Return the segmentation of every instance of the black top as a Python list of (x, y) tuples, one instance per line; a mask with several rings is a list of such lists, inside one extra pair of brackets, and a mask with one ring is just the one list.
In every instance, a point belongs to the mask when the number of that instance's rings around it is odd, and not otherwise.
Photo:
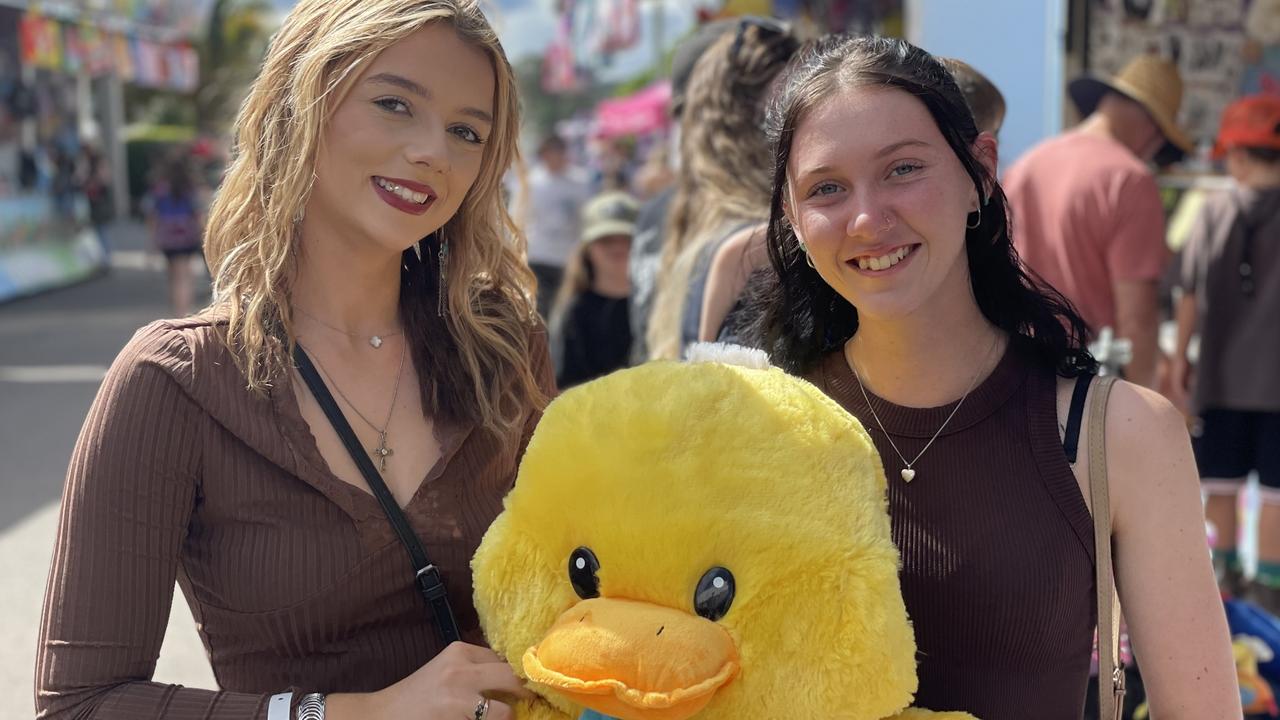
[(567, 310), (555, 334), (556, 375), (558, 387), (562, 389), (591, 380), (627, 366), (632, 338), (629, 320), (629, 298), (610, 298), (588, 290), (575, 298)]
[(940, 711), (966, 711), (983, 720), (1080, 720), (1089, 677), (1091, 641), (1095, 624), (1093, 522), (1058, 433), (1057, 377), (1024, 341), (1015, 339), (991, 375), (975, 387), (913, 468), (918, 472), (909, 485), (900, 474), (904, 464), (898, 453), (915, 459), (951, 414), (956, 403), (934, 408), (901, 407), (868, 392), (865, 399), (842, 352), (829, 353), (807, 377), (864, 423), (881, 456), (888, 479), (888, 504), (894, 540), (901, 554), (901, 590), (917, 639), (919, 687), (914, 706)]

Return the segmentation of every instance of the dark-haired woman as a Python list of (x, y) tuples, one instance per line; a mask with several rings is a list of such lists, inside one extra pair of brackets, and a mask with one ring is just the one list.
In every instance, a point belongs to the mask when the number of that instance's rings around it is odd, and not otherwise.
[[(979, 131), (951, 75), (930, 55), (902, 41), (834, 36), (815, 43), (796, 58), (770, 113), (768, 128), (776, 142), (775, 175), (767, 242), (773, 268), (749, 314), (756, 323), (750, 334), (779, 364), (815, 382), (868, 426), (885, 463), (894, 536), (903, 556), (902, 585), (919, 643), (920, 707), (970, 712), (986, 720), (1082, 717), (1094, 624), (1094, 553), (1086, 449), (1070, 464), (1061, 435), (1077, 378), (1086, 383), (1097, 365), (1082, 346), (1083, 322), (1059, 295), (1030, 281), (1011, 247), (1003, 193), (995, 180), (996, 143)], [(1160, 397), (1137, 386), (1119, 383), (1112, 393), (1105, 423), (1116, 581), (1156, 718), (1238, 718), (1241, 714), (1223, 609), (1214, 587), (1192, 454), (1180, 415)]]

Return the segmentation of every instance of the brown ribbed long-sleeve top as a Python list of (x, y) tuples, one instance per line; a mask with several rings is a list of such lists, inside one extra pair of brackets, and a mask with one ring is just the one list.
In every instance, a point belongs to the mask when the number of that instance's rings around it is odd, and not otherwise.
[[(244, 719), (265, 717), (268, 698), (278, 692), (360, 692), (381, 689), (412, 673), (441, 649), (429, 610), (415, 589), (405, 551), (373, 496), (331, 474), (298, 407), (291, 382), (279, 381), (268, 396), (253, 395), (207, 319), (155, 322), (139, 331), (113, 364), (93, 405), (72, 456), (46, 595), (36, 674), (36, 702), (40, 718)], [(518, 459), (539, 413), (531, 407), (524, 431), (504, 438), (466, 424), (439, 430), (443, 454), (404, 511), (442, 574), (465, 641), (483, 641), (471, 596), (470, 558), (514, 480)], [(182, 688), (150, 682), (172, 603), (175, 577), (192, 609), (221, 691)], [(533, 367), (548, 396), (555, 391), (544, 332), (532, 331)]]
[[(917, 638), (919, 686), (915, 706), (941, 711), (967, 711), (984, 720), (1079, 719), (1083, 711), (1095, 617), (1092, 520), (1077, 481), (1065, 457), (1057, 426), (1056, 375), (1016, 339), (991, 375), (973, 390), (936, 440), (914, 466), (917, 476), (908, 484), (899, 476), (904, 464), (870, 410), (841, 351), (827, 355), (807, 377), (858, 418), (868, 430), (885, 464), (893, 539), (901, 552), (901, 589)], [(868, 393), (880, 420), (907, 461), (916, 457), (956, 406), (916, 409), (898, 406)]]

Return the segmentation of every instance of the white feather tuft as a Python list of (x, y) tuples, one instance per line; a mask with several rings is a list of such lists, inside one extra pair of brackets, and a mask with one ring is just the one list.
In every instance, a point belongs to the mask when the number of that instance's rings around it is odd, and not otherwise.
[(772, 367), (767, 354), (761, 350), (734, 344), (702, 342), (693, 344), (686, 349), (685, 360), (692, 363), (718, 363), (744, 367), (754, 369), (767, 369)]

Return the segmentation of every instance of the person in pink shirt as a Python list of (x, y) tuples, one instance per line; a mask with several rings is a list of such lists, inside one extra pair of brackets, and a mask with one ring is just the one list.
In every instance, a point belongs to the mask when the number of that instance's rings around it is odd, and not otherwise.
[(1077, 127), (1032, 149), (1009, 168), (1004, 185), (1010, 201), (1014, 244), (1026, 265), (1075, 304), (1094, 337), (1107, 326), (1132, 343), (1132, 359), (1124, 369), (1127, 380), (1153, 387), (1158, 356), (1158, 284), (1169, 259), (1166, 243), (1164, 210), (1150, 165), (1158, 156), (1172, 161), (1191, 148), (1191, 143), (1174, 121), (1181, 103), (1182, 83), (1175, 65), (1151, 54), (1135, 58), (1112, 80), (1083, 77), (1070, 84), (1071, 97), (1085, 120)]

